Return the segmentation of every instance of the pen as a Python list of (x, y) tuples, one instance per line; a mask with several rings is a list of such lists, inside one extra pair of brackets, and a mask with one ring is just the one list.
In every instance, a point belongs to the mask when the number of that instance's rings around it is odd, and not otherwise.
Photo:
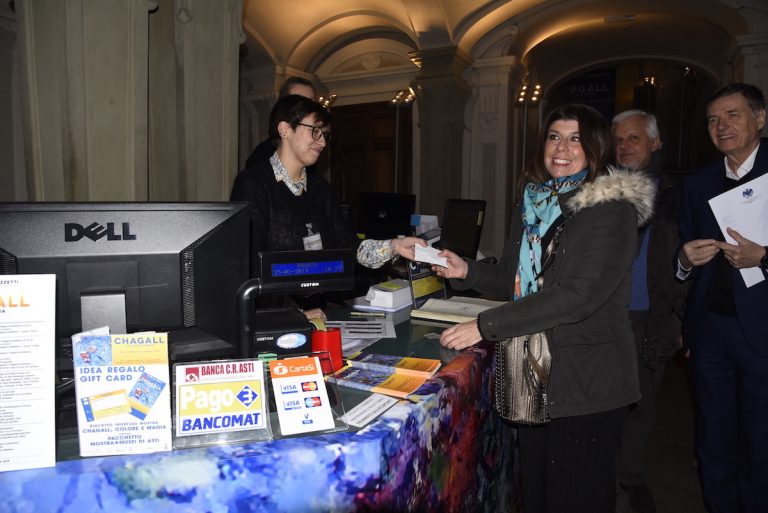
[(368, 312), (356, 311), (352, 311), (351, 313), (350, 311), (350, 316), (355, 317), (386, 317), (386, 314), (381, 312)]

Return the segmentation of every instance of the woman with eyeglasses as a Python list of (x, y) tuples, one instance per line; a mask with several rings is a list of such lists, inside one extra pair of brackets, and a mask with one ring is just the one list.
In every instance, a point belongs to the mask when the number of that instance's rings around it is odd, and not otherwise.
[(357, 248), (358, 261), (367, 267), (378, 268), (397, 256), (413, 257), (414, 244), (425, 245), (423, 240), (413, 237), (381, 241), (367, 240), (361, 244), (355, 234), (341, 214), (337, 201), (329, 183), (315, 173), (307, 173), (306, 167), (314, 165), (330, 140), (331, 113), (316, 101), (297, 95), (289, 95), (278, 100), (269, 115), (269, 136), (277, 149), (273, 154), (250, 164), (236, 176), (230, 198), (231, 201), (249, 201), (253, 207), (251, 230), (251, 254), (255, 256), (260, 251)]
[[(440, 254), (447, 257), (448, 266), (435, 268), (439, 275), (450, 278), (455, 289), (472, 288), (496, 297), (510, 298), (508, 303), (480, 314), (476, 321), (456, 325), (441, 333), (441, 345), (460, 350), (484, 340), (502, 343), (510, 337), (546, 331), (552, 359), (546, 398), (550, 422), (539, 426), (517, 426), (523, 506), (525, 512), (609, 513), (615, 510), (615, 460), (628, 407), (640, 398), (634, 337), (628, 314), (632, 263), (637, 252), (638, 228), (651, 217), (655, 188), (648, 176), (609, 171), (607, 164), (613, 161), (613, 141), (609, 125), (598, 112), (587, 106), (574, 104), (557, 108), (545, 119), (537, 153), (525, 173), (520, 192), (521, 202), (513, 210), (512, 228), (502, 257), (497, 264), (467, 261), (446, 250)], [(497, 373), (497, 388), (516, 386)]]

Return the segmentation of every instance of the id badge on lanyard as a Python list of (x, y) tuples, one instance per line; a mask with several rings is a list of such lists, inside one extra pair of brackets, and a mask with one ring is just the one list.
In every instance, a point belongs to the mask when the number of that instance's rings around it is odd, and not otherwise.
[(303, 244), (305, 250), (318, 250), (323, 249), (323, 247), (320, 233), (313, 233), (312, 226), (311, 222), (306, 224), (308, 235), (302, 238)]

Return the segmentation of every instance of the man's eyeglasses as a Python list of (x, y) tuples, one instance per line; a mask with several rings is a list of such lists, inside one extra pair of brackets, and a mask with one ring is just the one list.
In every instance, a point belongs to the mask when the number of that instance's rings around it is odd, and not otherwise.
[(311, 135), (313, 140), (319, 140), (321, 136), (324, 136), (326, 142), (330, 142), (331, 136), (330, 131), (323, 131), (321, 127), (311, 125), (302, 123), (297, 123), (297, 125), (305, 126), (306, 127), (311, 128)]

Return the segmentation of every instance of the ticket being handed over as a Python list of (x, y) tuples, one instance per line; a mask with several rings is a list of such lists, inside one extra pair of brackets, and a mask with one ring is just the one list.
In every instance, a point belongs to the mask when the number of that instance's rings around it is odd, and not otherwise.
[(438, 265), (445, 267), (447, 267), (447, 258), (437, 256), (440, 250), (431, 246), (421, 247), (423, 246), (415, 245), (415, 255), (414, 260)]

